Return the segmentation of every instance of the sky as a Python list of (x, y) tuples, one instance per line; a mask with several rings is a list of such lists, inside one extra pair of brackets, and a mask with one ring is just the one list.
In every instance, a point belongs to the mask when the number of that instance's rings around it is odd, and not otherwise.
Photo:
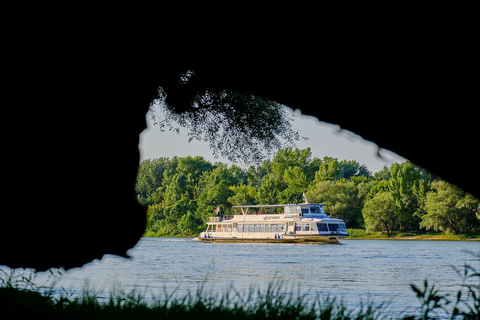
[[(300, 149), (311, 148), (312, 157), (322, 158), (327, 156), (343, 160), (356, 160), (361, 164), (365, 164), (372, 173), (379, 171), (385, 166), (396, 162), (400, 163), (407, 160), (387, 149), (380, 149), (381, 158), (377, 157), (378, 146), (372, 142), (365, 140), (359, 136), (347, 130), (342, 129), (338, 126), (319, 121), (315, 117), (303, 115), (297, 110), (287, 109), (296, 116), (293, 125), (293, 130), (298, 132), (309, 140), (296, 142), (296, 147)], [(161, 132), (157, 126), (155, 126), (148, 113), (146, 114), (147, 127), (140, 135), (139, 149), (140, 153), (140, 161), (156, 158), (165, 157), (171, 158), (175, 156), (181, 157), (192, 156), (203, 156), (208, 162), (222, 162), (230, 164), (232, 163), (222, 157), (214, 158), (207, 142), (193, 141), (188, 143), (187, 130), (180, 128), (180, 134), (170, 131)]]

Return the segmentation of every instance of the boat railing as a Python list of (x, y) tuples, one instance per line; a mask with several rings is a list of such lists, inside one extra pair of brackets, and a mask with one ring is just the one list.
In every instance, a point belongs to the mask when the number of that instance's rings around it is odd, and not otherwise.
[[(219, 222), (232, 219), (236, 216), (239, 216), (237, 215), (234, 214), (230, 215), (224, 216), (221, 218), (217, 216), (213, 217), (209, 217), (209, 222)], [(273, 215), (284, 214), (284, 212), (283, 211), (274, 213), (272, 213), (260, 211), (261, 212), (252, 212), (247, 214), (250, 215)]]
[(249, 212), (248, 215), (265, 215), (280, 214), (284, 214), (284, 211), (278, 212), (272, 212), (274, 213), (270, 212), (258, 211), (259, 212), (253, 211), (255, 212)]

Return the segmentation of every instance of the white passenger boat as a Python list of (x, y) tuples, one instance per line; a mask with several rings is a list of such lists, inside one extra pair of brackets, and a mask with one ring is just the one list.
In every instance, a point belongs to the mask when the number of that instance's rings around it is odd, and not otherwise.
[(318, 242), (337, 243), (339, 238), (349, 237), (343, 220), (332, 218), (324, 212), (323, 204), (315, 204), (305, 203), (303, 204), (259, 205), (255, 205), (233, 206), (234, 209), (240, 210), (240, 214), (236, 214), (228, 216), (210, 217), (206, 230), (200, 233), (198, 239), (202, 241), (211, 242), (288, 242), (294, 243), (299, 242)]

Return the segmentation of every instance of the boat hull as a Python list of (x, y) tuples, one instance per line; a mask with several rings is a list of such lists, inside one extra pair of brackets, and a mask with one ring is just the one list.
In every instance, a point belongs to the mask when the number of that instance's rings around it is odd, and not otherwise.
[(205, 242), (235, 243), (331, 243), (333, 244), (338, 243), (339, 237), (306, 237), (290, 236), (292, 237), (285, 236), (284, 238), (276, 239), (265, 239), (257, 238), (253, 239), (241, 238), (205, 238), (199, 237), (198, 240)]

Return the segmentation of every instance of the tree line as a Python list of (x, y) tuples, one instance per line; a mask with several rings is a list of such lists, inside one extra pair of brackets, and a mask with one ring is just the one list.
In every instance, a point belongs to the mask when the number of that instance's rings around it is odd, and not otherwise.
[(429, 230), (458, 234), (480, 232), (480, 200), (408, 161), (400, 164), (396, 163), (373, 174), (366, 166), (352, 160), (340, 160), (328, 156), (321, 159), (312, 157), (310, 148), (300, 149), (287, 148), (278, 150), (272, 160), (266, 160), (259, 166), (252, 166), (247, 169), (218, 162), (213, 164), (202, 157), (164, 158), (145, 160), (140, 164), (135, 188), (138, 201), (148, 207), (146, 236), (196, 235), (205, 228), (209, 216), (214, 216), (214, 209), (219, 205), (223, 213), (228, 213), (233, 205), (299, 203), (303, 202), (303, 191), (310, 202), (323, 203), (327, 213), (344, 220), (348, 228), (364, 228), (368, 231), (381, 231), (389, 236), (393, 231), (414, 232), (419, 233)]

